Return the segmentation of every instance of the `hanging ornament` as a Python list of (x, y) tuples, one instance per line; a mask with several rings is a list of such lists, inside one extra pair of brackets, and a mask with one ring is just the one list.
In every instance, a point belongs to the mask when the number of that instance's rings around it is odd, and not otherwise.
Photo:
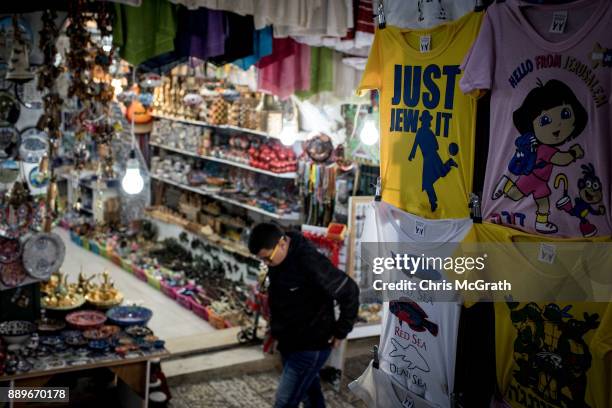
[(27, 45), (21, 35), (21, 30), (19, 27), (17, 15), (13, 15), (13, 36), (14, 34), (13, 45), (9, 60), (6, 78), (8, 80), (17, 83), (26, 83), (34, 78), (34, 73), (30, 71), (29, 58), (29, 50)]
[(45, 10), (42, 15), (41, 19), (43, 24), (40, 34), (39, 47), (43, 55), (43, 63), (38, 72), (38, 78), (37, 87), (39, 91), (53, 88), (57, 79), (62, 71), (57, 57), (58, 53), (56, 42), (59, 35), (59, 29), (55, 23), (57, 16), (56, 12), (52, 10)]

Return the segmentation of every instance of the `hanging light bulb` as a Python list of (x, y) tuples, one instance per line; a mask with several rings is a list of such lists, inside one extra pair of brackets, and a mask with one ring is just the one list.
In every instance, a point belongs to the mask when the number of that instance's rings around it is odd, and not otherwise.
[(368, 146), (374, 145), (379, 139), (379, 130), (373, 118), (367, 118), (364, 123), (359, 136), (362, 143)]
[(125, 174), (121, 182), (122, 189), (129, 195), (134, 195), (139, 194), (143, 190), (144, 186), (144, 181), (140, 171), (139, 161), (136, 158), (136, 154), (133, 148), (130, 153), (130, 157), (127, 162)]
[(81, 210), (82, 206), (82, 201), (81, 197), (79, 197), (74, 205), (74, 210), (78, 212)]
[(292, 146), (296, 142), (297, 138), (298, 130), (297, 126), (293, 125), (284, 125), (279, 135), (279, 138), (282, 144), (286, 146)]

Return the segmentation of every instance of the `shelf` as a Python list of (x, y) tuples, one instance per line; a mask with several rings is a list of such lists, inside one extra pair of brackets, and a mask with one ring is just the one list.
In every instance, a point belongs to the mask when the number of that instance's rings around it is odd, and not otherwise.
[[(207, 242), (209, 245), (213, 245), (228, 252), (235, 253), (248, 258), (257, 259), (256, 257), (249, 252), (247, 247), (243, 245), (239, 245), (232, 241), (221, 237), (217, 240), (213, 240), (208, 236), (200, 233), (196, 233), (188, 229), (188, 232)], [(162, 223), (175, 226), (177, 228), (184, 228), (179, 223), (173, 222), (173, 220), (160, 219), (154, 212), (147, 212), (146, 217), (158, 223)]]
[(167, 179), (158, 176), (150, 173), (151, 178), (177, 187), (182, 189), (213, 198), (217, 200), (255, 212), (262, 214), (274, 219), (292, 221), (298, 221), (300, 217), (297, 215), (281, 215), (267, 211), (263, 209), (242, 203), (238, 201), (216, 194), (207, 192), (198, 188), (189, 186)]
[(156, 147), (166, 150), (185, 155), (206, 160), (220, 163), (232, 166), (267, 175), (273, 177), (287, 179), (295, 179), (297, 175), (295, 172), (285, 173), (277, 173), (261, 169), (237, 162), (231, 160), (223, 159), (212, 156), (199, 155), (199, 154), (168, 146), (157, 143), (151, 142), (149, 144)]
[(157, 114), (153, 114), (152, 117), (160, 119), (164, 119), (172, 121), (180, 122), (193, 125), (225, 130), (247, 133), (264, 137), (273, 138), (277, 139), (280, 137), (273, 135), (269, 134), (265, 132), (234, 126), (228, 125), (216, 125), (210, 124), (206, 122), (195, 120), (178, 118), (170, 116)]

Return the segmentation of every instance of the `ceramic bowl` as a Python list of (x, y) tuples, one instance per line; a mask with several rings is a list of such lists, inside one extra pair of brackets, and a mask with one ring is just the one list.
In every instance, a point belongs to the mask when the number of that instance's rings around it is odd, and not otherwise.
[(40, 344), (50, 347), (55, 347), (59, 345), (63, 345), (64, 341), (64, 338), (60, 336), (44, 336), (40, 338)]
[(154, 333), (148, 328), (143, 326), (139, 326), (135, 325), (137, 326), (131, 326), (125, 329), (125, 332), (129, 335), (133, 337), (141, 337), (150, 336)]
[(48, 333), (60, 331), (66, 327), (66, 323), (64, 321), (53, 319), (41, 319), (36, 322), (37, 326), (37, 330), (40, 332), (46, 332)]
[(153, 313), (150, 309), (144, 307), (134, 306), (118, 306), (109, 310), (106, 315), (111, 323), (119, 326), (146, 325), (151, 318)]
[(0, 334), (7, 344), (21, 344), (28, 340), (31, 334), (35, 332), (36, 328), (35, 324), (31, 322), (22, 320), (14, 320), (12, 321), (7, 321), (0, 323)]
[(110, 347), (110, 345), (108, 341), (103, 339), (98, 339), (100, 340), (93, 340), (89, 341), (88, 346), (91, 350), (98, 351), (104, 351)]
[(69, 324), (75, 328), (82, 330), (92, 329), (97, 328), (103, 325), (107, 318), (104, 314), (98, 311), (84, 310), (70, 313), (66, 316), (66, 320)]

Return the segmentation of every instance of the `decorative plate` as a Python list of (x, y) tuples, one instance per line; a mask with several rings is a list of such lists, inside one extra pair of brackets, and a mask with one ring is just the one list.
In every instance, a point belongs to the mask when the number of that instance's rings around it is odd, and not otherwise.
[(49, 185), (50, 178), (45, 175), (41, 175), (39, 170), (39, 166), (34, 166), (30, 171), (28, 176), (28, 180), (32, 187), (37, 188), (43, 188)]
[(91, 340), (106, 339), (115, 335), (121, 330), (118, 326), (110, 325), (105, 325), (100, 328), (96, 329), (90, 329), (83, 332), (83, 337), (86, 339)]
[(9, 184), (15, 182), (19, 176), (19, 167), (17, 162), (13, 160), (0, 160), (0, 183), (5, 184)]
[(15, 262), (21, 258), (22, 249), (20, 241), (17, 239), (12, 239), (0, 237), (0, 263), (3, 264), (11, 263)]
[(19, 133), (15, 127), (11, 126), (0, 127), (0, 160), (17, 159), (19, 153), (20, 141), (21, 139)]
[(20, 260), (12, 263), (6, 264), (0, 264), (0, 280), (5, 286), (10, 287), (14, 287), (18, 285), (24, 281), (27, 276), (22, 264)]
[(106, 320), (106, 316), (102, 313), (97, 311), (84, 310), (70, 313), (66, 316), (66, 320), (69, 324), (78, 329), (85, 330), (102, 326)]
[(153, 312), (149, 309), (144, 307), (134, 306), (118, 306), (109, 310), (106, 315), (111, 323), (121, 326), (144, 325), (151, 319)]
[(38, 163), (48, 151), (49, 145), (48, 136), (45, 131), (40, 131), (34, 127), (25, 129), (21, 131), (21, 142), (19, 150), (20, 159), (29, 163)]
[(72, 293), (74, 294), (70, 294), (71, 301), (69, 304), (57, 305), (50, 305), (46, 303), (45, 298), (41, 299), (42, 306), (49, 310), (60, 311), (68, 311), (73, 310), (80, 307), (85, 303), (85, 299), (83, 295), (76, 293)]
[(65, 246), (60, 236), (54, 233), (38, 233), (30, 238), (25, 244), (23, 254), (24, 265), (31, 277), (42, 280), (48, 280), (53, 272), (58, 271), (64, 260), (65, 254)]

